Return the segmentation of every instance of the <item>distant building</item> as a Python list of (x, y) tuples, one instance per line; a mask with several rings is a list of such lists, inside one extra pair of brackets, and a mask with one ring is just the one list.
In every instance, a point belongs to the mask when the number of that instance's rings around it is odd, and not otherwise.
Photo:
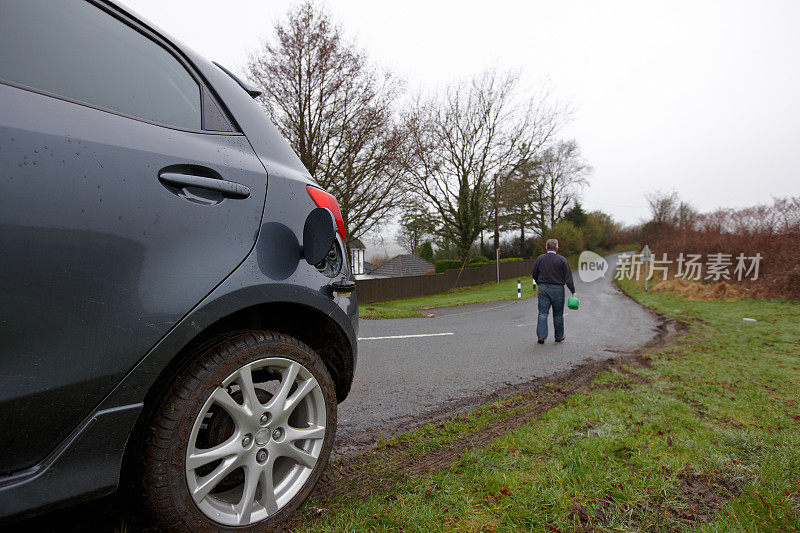
[(368, 274), (372, 277), (393, 277), (422, 275), (434, 269), (434, 265), (418, 256), (411, 254), (401, 254), (390, 259), (386, 262)]
[(351, 238), (348, 244), (348, 247), (350, 251), (350, 263), (353, 275), (363, 275), (367, 273), (365, 269), (365, 246), (358, 238)]
[(374, 264), (367, 261), (364, 261), (364, 268), (365, 274), (372, 274), (372, 272), (378, 268), (378, 266)]

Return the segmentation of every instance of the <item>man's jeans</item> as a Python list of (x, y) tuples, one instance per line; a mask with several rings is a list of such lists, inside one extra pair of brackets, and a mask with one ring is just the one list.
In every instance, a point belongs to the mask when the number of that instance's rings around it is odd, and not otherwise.
[(565, 293), (563, 285), (545, 284), (538, 284), (538, 308), (537, 337), (545, 339), (548, 335), (548, 329), (547, 320), (550, 309), (552, 306), (555, 339), (561, 341), (564, 337), (564, 326), (563, 317), (565, 298)]

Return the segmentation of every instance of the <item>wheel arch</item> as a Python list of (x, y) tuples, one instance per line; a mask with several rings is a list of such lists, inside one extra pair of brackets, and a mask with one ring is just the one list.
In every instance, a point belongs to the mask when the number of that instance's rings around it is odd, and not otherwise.
[[(220, 318), (196, 334), (163, 368), (149, 387), (142, 400), (144, 405), (138, 426), (142, 426), (159, 402), (166, 385), (192, 361), (195, 354), (204, 346), (218, 342), (229, 336), (245, 330), (266, 330), (291, 336), (306, 344), (319, 355), (331, 376), (336, 390), (337, 401), (342, 402), (348, 395), (353, 376), (355, 356), (347, 335), (332, 318), (314, 307), (295, 302), (276, 301), (258, 304), (237, 310)], [(138, 434), (135, 428), (133, 435)]]
[(287, 301), (275, 301), (253, 305), (233, 312), (220, 318), (202, 330), (178, 352), (164, 368), (150, 387), (144, 399), (145, 406), (154, 401), (165, 381), (169, 380), (186, 365), (201, 346), (229, 335), (245, 330), (266, 330), (288, 335), (297, 339), (311, 347), (321, 358), (329, 372), (336, 388), (337, 401), (342, 402), (348, 395), (353, 376), (355, 355), (347, 335), (338, 323), (328, 315), (318, 309), (302, 303)]

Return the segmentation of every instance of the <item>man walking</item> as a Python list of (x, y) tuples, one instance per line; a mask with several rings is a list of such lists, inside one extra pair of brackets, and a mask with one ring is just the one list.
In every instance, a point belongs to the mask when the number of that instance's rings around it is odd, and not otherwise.
[(543, 344), (548, 335), (547, 317), (552, 306), (553, 316), (555, 343), (565, 340), (563, 317), (565, 298), (564, 287), (565, 283), (573, 295), (577, 296), (570, 267), (565, 257), (557, 254), (558, 244), (557, 239), (547, 239), (546, 244), (546, 253), (538, 256), (533, 265), (532, 276), (538, 287), (538, 314), (537, 329), (538, 343)]

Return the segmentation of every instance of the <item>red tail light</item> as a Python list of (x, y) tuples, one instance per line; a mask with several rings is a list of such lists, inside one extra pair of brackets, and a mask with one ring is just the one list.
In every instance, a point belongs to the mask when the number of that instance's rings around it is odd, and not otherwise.
[(306, 187), (309, 195), (314, 203), (318, 207), (323, 207), (328, 209), (333, 213), (337, 226), (337, 230), (343, 242), (346, 243), (346, 233), (342, 215), (336, 198), (332, 195), (321, 189), (309, 185)]

